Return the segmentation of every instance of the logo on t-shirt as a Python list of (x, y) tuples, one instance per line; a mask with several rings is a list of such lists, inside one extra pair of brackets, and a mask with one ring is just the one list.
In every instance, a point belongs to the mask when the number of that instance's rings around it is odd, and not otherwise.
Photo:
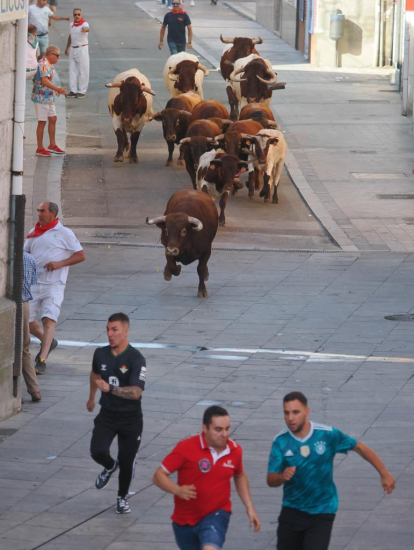
[(293, 452), (289, 449), (285, 454), (286, 457), (291, 457), (293, 456)]
[(106, 365), (104, 364), (101, 365), (101, 370), (104, 371), (106, 371)]
[(223, 467), (231, 468), (233, 469), (236, 467), (232, 464), (232, 460), (229, 459), (227, 462), (228, 463), (223, 463)]
[(124, 374), (129, 370), (126, 366), (122, 366), (120, 369), (120, 371)]
[(308, 457), (310, 453), (310, 449), (309, 446), (303, 446), (300, 448), (300, 452), (303, 457)]
[(109, 384), (117, 387), (119, 386), (119, 382), (118, 378), (114, 376), (110, 376), (109, 379)]
[(199, 468), (202, 473), (206, 473), (210, 471), (211, 467), (211, 464), (209, 460), (204, 458), (199, 461)]
[(326, 443), (323, 441), (319, 441), (315, 443), (315, 450), (318, 455), (323, 455), (326, 451)]

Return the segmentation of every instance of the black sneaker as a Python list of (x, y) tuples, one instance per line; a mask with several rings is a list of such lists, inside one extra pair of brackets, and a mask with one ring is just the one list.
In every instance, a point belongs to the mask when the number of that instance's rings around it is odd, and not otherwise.
[(115, 464), (112, 470), (110, 470), (104, 469), (99, 475), (96, 480), (95, 485), (97, 489), (102, 489), (106, 487), (109, 482), (110, 478), (115, 471), (117, 470), (118, 466), (118, 461), (115, 461)]
[(77, 97), (78, 99), (82, 99), (86, 97), (84, 96), (87, 94), (79, 93), (78, 92)]
[[(50, 347), (48, 355), (58, 346), (58, 341), (55, 339), (53, 339), (53, 340)], [(41, 348), (40, 350), (36, 356), (35, 359), (36, 364), (40, 359)]]
[(46, 361), (42, 359), (37, 360), (35, 366), (35, 371), (37, 375), (41, 375), (45, 374), (46, 369), (47, 365), (46, 366)]
[(127, 514), (131, 512), (131, 510), (129, 506), (129, 504), (126, 497), (125, 498), (118, 496), (117, 499), (117, 506), (116, 513), (119, 514)]
[(66, 98), (77, 98), (78, 96), (79, 95), (71, 91), (70, 93), (66, 94)]

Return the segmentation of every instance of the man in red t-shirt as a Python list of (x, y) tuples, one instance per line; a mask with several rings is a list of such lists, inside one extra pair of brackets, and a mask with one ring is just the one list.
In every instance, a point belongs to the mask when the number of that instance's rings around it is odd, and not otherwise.
[[(231, 478), (234, 477), (236, 489), (242, 501), (255, 532), (260, 531), (260, 521), (254, 508), (251, 497), (248, 478), (243, 469), (242, 448), (229, 438), (230, 430), (230, 420), (227, 410), (218, 406), (212, 406), (204, 411), (202, 433), (181, 441), (164, 460), (153, 476), (153, 483), (163, 490), (174, 495), (173, 530), (178, 547), (182, 550), (220, 550), (224, 543), (231, 512)], [(168, 476), (178, 471), (178, 483), (174, 483)]]

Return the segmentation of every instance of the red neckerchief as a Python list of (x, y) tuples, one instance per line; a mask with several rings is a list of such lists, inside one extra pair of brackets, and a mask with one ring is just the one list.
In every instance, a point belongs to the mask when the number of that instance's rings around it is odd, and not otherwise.
[(81, 26), (84, 22), (85, 24), (85, 20), (83, 18), (83, 16), (79, 22), (73, 22), (72, 27), (74, 26), (75, 27)]
[(41, 226), (39, 222), (37, 222), (33, 231), (27, 235), (27, 238), (32, 238), (36, 237), (41, 236), (47, 231), (53, 228), (58, 224), (59, 220), (57, 217), (54, 221), (48, 224)]

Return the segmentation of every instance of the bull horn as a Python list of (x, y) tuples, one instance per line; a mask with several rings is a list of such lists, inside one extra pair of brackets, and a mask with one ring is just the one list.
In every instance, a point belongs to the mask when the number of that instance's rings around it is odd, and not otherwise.
[(233, 82), (243, 82), (248, 80), (245, 78), (239, 78), (231, 77), (230, 75), (230, 80)]
[(235, 78), (235, 76), (243, 72), (244, 72), (244, 67), (240, 67), (240, 68), (230, 74), (229, 79), (234, 82), (240, 82), (248, 80), (246, 79), (240, 79)]
[(164, 223), (166, 220), (166, 216), (164, 215), (165, 216), (160, 216), (152, 219), (146, 218), (146, 223), (147, 225), (151, 225), (160, 223)]
[(223, 135), (225, 134), (221, 134), (214, 137), (215, 141), (218, 141), (224, 139), (225, 136)]
[(191, 137), (185, 137), (187, 138), (183, 138), (180, 142), (180, 144), (190, 143), (189, 142), (191, 141)]
[(105, 87), (110, 88), (120, 88), (124, 81), (122, 80), (121, 82), (111, 83), (109, 83), (105, 84)]
[(242, 139), (254, 139), (255, 137), (255, 136), (248, 134), (246, 134), (242, 133), (241, 135)]
[(262, 38), (260, 37), (257, 39), (253, 39), (252, 42), (254, 45), (258, 44), (262, 44), (263, 42)]
[(241, 73), (242, 72), (244, 72), (245, 67), (243, 66), (244, 67), (239, 67), (237, 70), (232, 72), (231, 74), (234, 76), (235, 76)]
[(198, 69), (202, 70), (204, 72), (205, 76), (208, 76), (209, 74), (209, 70), (203, 65), (199, 63), (198, 65)]
[(234, 38), (232, 39), (224, 39), (221, 33), (220, 38), (221, 42), (227, 44), (234, 44)]
[(277, 75), (274, 71), (269, 68), (267, 70), (267, 74), (269, 74), (271, 78), (268, 80), (262, 79), (260, 76), (256, 75), (258, 79), (268, 85), (273, 84), (275, 84), (277, 81)]
[(148, 86), (142, 85), (141, 86), (142, 91), (151, 95), (154, 96), (156, 95), (154, 91), (150, 88), (146, 87)]
[(198, 219), (194, 217), (188, 216), (188, 222), (192, 224), (194, 227), (192, 228), (196, 231), (200, 231), (203, 229), (203, 225), (201, 221)]
[(173, 81), (177, 81), (178, 79), (178, 75), (174, 75), (174, 74), (176, 70), (177, 66), (176, 65), (172, 67), (171, 67), (168, 72), (168, 78)]

